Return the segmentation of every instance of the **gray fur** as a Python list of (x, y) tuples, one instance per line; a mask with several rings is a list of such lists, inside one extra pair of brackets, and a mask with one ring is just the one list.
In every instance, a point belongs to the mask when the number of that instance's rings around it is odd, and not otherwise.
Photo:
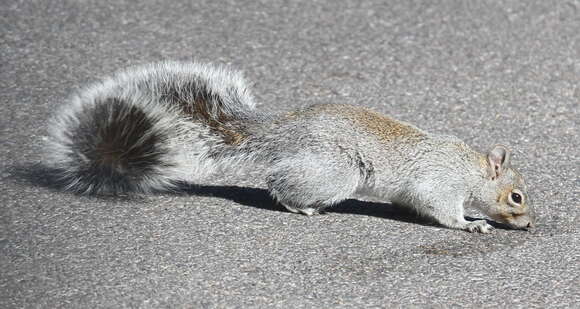
[[(265, 178), (271, 195), (291, 211), (311, 215), (352, 196), (369, 195), (409, 207), (447, 227), (485, 233), (493, 228), (484, 220), (469, 222), (463, 216), (463, 206), (475, 206), (493, 218), (514, 228), (529, 228), (534, 222), (532, 206), (527, 203), (515, 205), (509, 194), (513, 191), (526, 195), (525, 183), (520, 175), (509, 166), (509, 151), (504, 147), (491, 149), (489, 156), (476, 152), (455, 137), (430, 134), (410, 125), (362, 108), (345, 105), (316, 105), (290, 113), (271, 115), (256, 111), (254, 101), (240, 74), (220, 68), (206, 65), (166, 62), (127, 70), (88, 88), (73, 97), (51, 124), (48, 162), (59, 169), (70, 190), (85, 193), (139, 191), (143, 192), (170, 188), (177, 180), (196, 182), (218, 171), (243, 171), (243, 167), (259, 164), (266, 168)], [(104, 139), (107, 150), (127, 156), (109, 155), (110, 151), (102, 151)], [(118, 131), (118, 137), (109, 138), (111, 131)]]

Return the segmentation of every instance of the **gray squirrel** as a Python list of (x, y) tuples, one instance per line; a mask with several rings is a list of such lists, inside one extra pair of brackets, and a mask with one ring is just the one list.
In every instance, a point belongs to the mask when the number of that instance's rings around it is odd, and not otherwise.
[(237, 172), (258, 164), (264, 167), (267, 186), (271, 195), (291, 212), (313, 215), (330, 206), (356, 195), (371, 196), (410, 208), (446, 227), (474, 232), (489, 233), (493, 227), (485, 220), (467, 221), (464, 217), (464, 206), (473, 206), (493, 219), (514, 229), (528, 229), (534, 225), (534, 211), (527, 194), (523, 177), (510, 166), (510, 153), (506, 147), (497, 144), (486, 155), (475, 151), (456, 137), (430, 134), (410, 124), (396, 120), (363, 107), (339, 104), (317, 104), (298, 110), (276, 114), (259, 111), (241, 73), (210, 64), (162, 62), (127, 69), (85, 88), (72, 96), (52, 120), (49, 126), (46, 163), (57, 171), (69, 190), (85, 194), (113, 194), (125, 192), (147, 192), (170, 189), (183, 180), (194, 183), (220, 171)]

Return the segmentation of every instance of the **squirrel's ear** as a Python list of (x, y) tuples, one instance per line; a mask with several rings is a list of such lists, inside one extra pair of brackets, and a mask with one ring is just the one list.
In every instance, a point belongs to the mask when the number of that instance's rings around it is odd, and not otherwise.
[(505, 146), (499, 145), (495, 145), (489, 152), (487, 156), (490, 167), (490, 173), (492, 180), (498, 177), (502, 174), (504, 169), (508, 167), (510, 156), (510, 152)]

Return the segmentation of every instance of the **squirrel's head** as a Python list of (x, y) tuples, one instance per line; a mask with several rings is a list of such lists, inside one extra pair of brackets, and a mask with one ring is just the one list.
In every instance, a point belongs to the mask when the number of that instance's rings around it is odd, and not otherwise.
[(514, 229), (527, 229), (533, 227), (535, 223), (535, 213), (522, 175), (510, 166), (510, 152), (506, 147), (499, 145), (495, 145), (487, 154), (483, 164), (485, 177), (487, 178), (482, 189), (482, 200), (480, 204), (482, 210), (493, 219)]

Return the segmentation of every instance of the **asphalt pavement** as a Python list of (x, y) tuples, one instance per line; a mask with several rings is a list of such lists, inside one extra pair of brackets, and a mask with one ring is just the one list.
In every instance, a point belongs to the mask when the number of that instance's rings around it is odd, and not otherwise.
[[(252, 308), (506, 307), (567, 308), (580, 307), (580, 46), (580, 0), (486, 1), (154, 1), (6, 1), (0, 5), (0, 308)], [(512, 159), (527, 179), (540, 222), (531, 232), (497, 229), (487, 236), (437, 227), (380, 201), (348, 200), (321, 216), (309, 217), (288, 213), (268, 196), (260, 168), (245, 176), (223, 175), (177, 192), (131, 197), (83, 197), (61, 192), (42, 165), (42, 143), (48, 118), (71, 92), (122, 67), (167, 59), (222, 63), (244, 72), (262, 109), (281, 112), (317, 102), (358, 104), (412, 123), (428, 131), (456, 135), (482, 152), (495, 143), (507, 144), (514, 152)], [(469, 211), (470, 217), (483, 217), (480, 213)]]

